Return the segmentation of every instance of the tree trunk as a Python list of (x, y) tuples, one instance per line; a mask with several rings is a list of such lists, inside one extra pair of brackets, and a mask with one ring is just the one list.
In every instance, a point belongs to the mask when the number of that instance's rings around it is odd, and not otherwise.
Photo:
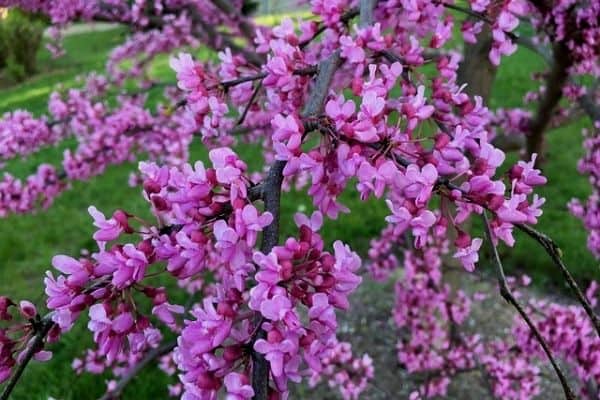
[(467, 84), (465, 92), (471, 96), (477, 95), (482, 97), (486, 106), (489, 100), (493, 83), (495, 79), (497, 68), (489, 61), (489, 54), (492, 44), (492, 37), (490, 28), (486, 24), (477, 37), (477, 42), (473, 44), (465, 43), (463, 58), (459, 66), (457, 77), (459, 84)]
[(553, 112), (562, 97), (562, 91), (568, 77), (568, 68), (570, 65), (570, 60), (568, 48), (564, 44), (560, 43), (553, 46), (553, 59), (551, 69), (546, 80), (546, 89), (539, 103), (535, 114), (529, 125), (526, 144), (527, 154), (530, 157), (535, 153), (541, 156), (543, 148), (544, 138), (544, 132), (548, 126), (553, 114)]

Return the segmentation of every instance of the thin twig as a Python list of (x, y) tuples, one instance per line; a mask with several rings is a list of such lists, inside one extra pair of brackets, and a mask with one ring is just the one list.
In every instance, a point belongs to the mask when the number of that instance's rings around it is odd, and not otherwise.
[(599, 337), (600, 337), (600, 319), (589, 302), (564, 263), (562, 259), (562, 253), (559, 247), (551, 238), (528, 225), (524, 224), (517, 224), (516, 226), (522, 231), (535, 240), (541, 245), (557, 267), (558, 267), (567, 283), (581, 304), (591, 320)]
[(526, 323), (546, 354), (562, 386), (566, 400), (575, 400), (576, 398), (564, 374), (554, 358), (550, 349), (547, 343), (533, 322), (513, 295), (508, 285), (501, 260), (496, 246), (493, 241), (492, 233), (487, 215), (487, 211), (484, 210), (482, 217), (485, 227), (486, 236), (490, 246), (496, 266), (496, 270), (500, 293), (505, 300), (514, 307)]
[(259, 92), (263, 84), (259, 82), (256, 86), (252, 93), (251, 97), (238, 120), (237, 119), (236, 126), (237, 126), (241, 125), (244, 121)]
[(43, 348), (43, 343), (47, 335), (55, 324), (51, 319), (51, 315), (47, 315), (34, 325), (36, 327), (33, 340), (29, 345), (24, 356), (10, 379), (6, 385), (0, 396), (0, 400), (7, 400), (21, 377), (28, 364), (36, 353)]
[[(318, 28), (312, 37), (304, 41), (299, 44), (299, 49), (303, 49), (314, 40), (322, 33), (327, 29), (327, 25), (321, 22), (320, 26)], [(357, 7), (352, 8), (341, 16), (340, 21), (341, 23), (345, 24), (355, 17), (359, 15), (359, 8)]]

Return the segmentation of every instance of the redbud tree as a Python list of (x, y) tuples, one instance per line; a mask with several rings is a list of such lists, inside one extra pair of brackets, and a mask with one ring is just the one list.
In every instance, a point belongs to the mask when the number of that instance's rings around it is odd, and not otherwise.
[[(0, 382), (5, 382), (1, 398), (7, 400), (30, 360), (49, 360), (51, 345), (83, 318), (95, 345), (73, 363), (76, 373), (113, 371), (104, 399), (115, 398), (143, 367), (158, 360), (162, 369), (174, 378), (168, 392), (184, 399), (286, 399), (293, 383), (326, 381), (346, 399), (357, 399), (377, 374), (377, 362), (365, 354), (353, 354), (351, 344), (337, 339), (337, 315), (350, 309), (349, 297), (365, 279), (396, 279), (393, 318), (400, 332), (396, 350), (399, 363), (409, 372), (427, 376), (409, 395), (412, 400), (444, 396), (453, 377), (476, 368), (484, 371), (492, 396), (504, 399), (533, 399), (540, 391), (540, 363), (550, 364), (566, 399), (600, 398), (600, 321), (596, 313), (597, 285), (593, 283), (584, 294), (571, 276), (554, 241), (534, 228), (546, 202), (535, 190), (548, 182), (542, 173), (544, 131), (584, 111), (595, 124), (585, 137), (586, 153), (578, 168), (590, 177), (593, 193), (587, 200), (573, 200), (568, 206), (589, 231), (588, 248), (600, 258), (600, 117), (595, 80), (600, 74), (600, 1), (596, 0), (446, 0), (304, 0), (309, 17), (294, 21), (286, 17), (277, 27), (261, 26), (245, 14), (248, 2), (217, 0), (1, 0), (0, 5), (46, 14), (52, 22), (50, 50), (59, 57), (61, 29), (74, 21), (107, 21), (128, 26), (128, 38), (111, 52), (104, 74), (89, 74), (82, 87), (51, 93), (46, 116), (36, 117), (24, 109), (6, 113), (0, 121), (0, 162), (26, 156), (68, 139), (77, 141), (75, 150), (66, 150), (61, 165), (41, 164), (31, 176), (19, 179), (6, 172), (0, 182), (0, 217), (46, 209), (71, 183), (102, 174), (108, 166), (141, 159), (128, 184), (137, 186), (155, 218), (151, 222), (122, 209), (111, 213), (89, 206), (97, 250), (85, 256), (56, 255), (44, 279), (47, 313), (29, 301), (0, 297)], [(491, 254), (501, 296), (517, 311), (510, 335), (501, 341), (459, 329), (482, 294), (470, 295), (443, 282), (443, 265), (457, 263), (472, 273), (485, 246)], [(506, 277), (497, 245), (514, 246), (514, 229), (522, 231), (543, 247), (564, 278), (576, 303), (568, 305), (518, 295), (527, 278)], [(339, 239), (328, 249), (319, 232), (325, 219), (343, 220), (352, 211), (339, 201), (341, 193), (355, 190), (362, 200), (377, 198), (389, 207), (386, 225), (363, 259)], [(533, 109), (489, 109), (486, 105), (496, 69), (521, 45), (549, 62), (539, 91), (526, 96)], [(315, 212), (295, 216), (296, 236), (280, 238), (280, 200), (292, 187), (309, 193)], [(236, 143), (255, 143), (264, 150), (264, 169), (251, 172), (241, 155), (230, 149)], [(171, 83), (150, 79), (147, 69), (156, 56), (167, 53), (178, 81)], [(189, 159), (189, 146), (196, 139), (209, 149), (209, 164)], [(188, 49), (211, 48), (219, 57), (209, 61), (195, 59)], [(162, 88), (162, 102), (153, 109), (146, 104), (148, 89)], [(522, 161), (507, 166), (506, 150), (521, 148)], [(533, 36), (516, 34), (518, 24), (528, 25)], [(457, 51), (455, 32), (464, 40), (464, 55)], [(167, 278), (173, 285), (156, 286), (157, 275)], [(177, 291), (187, 293), (188, 301), (178, 305)]]

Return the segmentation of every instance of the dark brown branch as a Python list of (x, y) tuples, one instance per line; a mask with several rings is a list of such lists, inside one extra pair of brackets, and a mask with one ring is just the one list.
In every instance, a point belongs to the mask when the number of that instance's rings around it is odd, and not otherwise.
[(141, 361), (131, 368), (118, 382), (115, 388), (111, 391), (104, 394), (99, 400), (114, 400), (119, 399), (123, 391), (126, 387), (140, 372), (142, 370), (160, 356), (165, 355), (175, 347), (177, 342), (172, 340), (148, 352)]
[(28, 343), (28, 347), (24, 356), (10, 379), (6, 385), (0, 396), (0, 400), (7, 400), (21, 377), (25, 369), (35, 354), (43, 348), (43, 344), (46, 337), (54, 325), (50, 315), (49, 314), (34, 324), (35, 331), (33, 340)]
[(528, 132), (526, 144), (527, 153), (530, 157), (534, 152), (541, 155), (545, 130), (548, 126), (553, 115), (554, 110), (562, 97), (563, 92), (563, 88), (567, 81), (568, 77), (568, 69), (571, 64), (568, 48), (563, 43), (558, 43), (553, 48), (553, 62), (548, 76), (546, 79), (546, 89), (541, 100), (538, 105), (536, 112), (528, 127)]
[[(220, 85), (226, 90), (230, 88), (246, 82), (261, 80), (265, 78), (268, 74), (266, 72), (262, 72), (254, 75), (247, 76), (227, 81), (220, 82)], [(308, 67), (294, 70), (292, 75), (307, 76), (314, 75), (317, 71), (317, 67), (313, 66)]]
[(574, 293), (577, 299), (582, 305), (592, 322), (599, 337), (600, 337), (600, 319), (589, 302), (564, 263), (562, 259), (562, 252), (556, 243), (546, 235), (525, 224), (517, 224), (516, 226), (522, 231), (539, 243), (550, 257), (554, 263), (560, 270), (569, 287)]
[(237, 23), (240, 31), (251, 44), (255, 37), (255, 28), (249, 20), (239, 13), (233, 5), (231, 1), (225, 0), (211, 0), (213, 4), (231, 19)]
[[(283, 171), (286, 161), (276, 161), (271, 168), (262, 189), (262, 197), (265, 203), (265, 210), (270, 212), (273, 216), (273, 222), (264, 229), (261, 247), (261, 251), (267, 255), (279, 241), (279, 228), (281, 184), (283, 180)], [(336, 51), (324, 60), (320, 62), (317, 68), (317, 74), (315, 84), (302, 112), (303, 117), (313, 117), (321, 113), (326, 98), (334, 75), (341, 61), (340, 52)], [(254, 400), (268, 400), (269, 370), (268, 363), (262, 354), (252, 350), (251, 354), (252, 360), (252, 385), (254, 392)], [(255, 323), (260, 324), (263, 318), (258, 313), (255, 317)], [(264, 331), (259, 329), (256, 339), (264, 336)], [(371, 0), (361, 0), (371, 2)], [(254, 339), (251, 344), (253, 346)]]
[[(264, 229), (261, 247), (261, 251), (267, 255), (277, 244), (279, 239), (279, 229), (281, 185), (283, 180), (283, 171), (286, 161), (276, 161), (272, 166), (262, 187), (262, 195), (265, 205), (265, 210), (273, 215), (273, 222)], [(321, 111), (332, 79), (340, 60), (339, 52), (335, 52), (319, 64), (315, 86), (304, 109), (303, 115), (316, 115)], [(251, 354), (252, 360), (252, 384), (256, 400), (267, 400), (268, 396), (269, 369), (267, 361), (262, 354), (252, 350)], [(255, 323), (260, 324), (262, 319), (258, 313), (255, 318)], [(255, 339), (263, 337), (264, 333), (261, 328)]]
[[(283, 171), (286, 161), (276, 161), (272, 166), (263, 184), (262, 198), (265, 204), (265, 210), (271, 213), (273, 217), (271, 224), (264, 229), (261, 246), (261, 252), (267, 254), (277, 245), (279, 238), (279, 227), (281, 186), (283, 179)], [(268, 399), (269, 378), (269, 366), (263, 354), (253, 350), (251, 351), (252, 365), (252, 385), (254, 392), (254, 399), (260, 400), (264, 400)], [(264, 338), (265, 334), (261, 327), (257, 332), (256, 336), (252, 341), (251, 346), (257, 339)], [(254, 317), (255, 324), (262, 324), (262, 318), (259, 312)]]
[(562, 386), (566, 400), (575, 400), (576, 398), (564, 374), (554, 358), (550, 349), (547, 343), (533, 322), (520, 304), (513, 295), (508, 285), (501, 260), (496, 246), (493, 241), (492, 234), (487, 215), (487, 211), (483, 211), (482, 218), (485, 226), (486, 236), (492, 252), (496, 266), (496, 270), (500, 293), (505, 300), (514, 307), (526, 323), (546, 354)]
[(237, 126), (241, 125), (244, 121), (257, 96), (263, 84), (259, 83), (258, 83), (252, 93), (251, 97), (248, 101), (248, 102), (241, 115), (238, 119), (236, 123), (236, 127)]

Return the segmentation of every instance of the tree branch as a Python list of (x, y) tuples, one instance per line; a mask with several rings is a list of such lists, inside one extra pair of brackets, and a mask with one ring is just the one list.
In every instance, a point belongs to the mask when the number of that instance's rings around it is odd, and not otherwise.
[(47, 315), (37, 322), (33, 339), (29, 345), (23, 358), (12, 376), (6, 385), (0, 396), (0, 400), (7, 400), (17, 384), (29, 362), (30, 362), (36, 352), (43, 348), (43, 342), (47, 335), (54, 325), (50, 315)]
[[(273, 219), (272, 223), (264, 229), (261, 250), (265, 254), (270, 252), (277, 244), (279, 239), (279, 229), (281, 184), (283, 180), (283, 170), (287, 161), (276, 161), (272, 166), (263, 187), (262, 193), (265, 204), (265, 210), (271, 212)], [(302, 112), (303, 117), (312, 117), (321, 113), (326, 98), (334, 75), (341, 62), (340, 52), (336, 51), (318, 64), (315, 84)], [(268, 391), (269, 369), (266, 360), (262, 354), (252, 350), (252, 384), (254, 391), (254, 400), (268, 400)], [(361, 18), (360, 25), (363, 26), (367, 19), (372, 17), (372, 9), (369, 13), (365, 6), (374, 7), (376, 0), (361, 0)], [(258, 313), (255, 317), (255, 323), (260, 324), (263, 318)], [(264, 337), (264, 332), (260, 328), (257, 338)]]
[(176, 346), (177, 342), (173, 340), (149, 351), (140, 362), (134, 365), (118, 382), (114, 390), (111, 391), (104, 394), (99, 400), (115, 400), (119, 398), (127, 385), (149, 364), (157, 358), (169, 352)]
[(214, 5), (230, 18), (238, 23), (239, 30), (246, 38), (252, 44), (255, 37), (255, 28), (248, 20), (248, 19), (241, 15), (239, 13), (232, 4), (232, 2), (227, 0), (210, 0)]
[(576, 297), (581, 304), (591, 320), (599, 337), (600, 337), (600, 319), (584, 294), (575, 281), (562, 259), (562, 252), (556, 243), (546, 235), (525, 224), (517, 224), (516, 226), (522, 231), (535, 240), (541, 245), (557, 267), (559, 268), (568, 285), (574, 293)]
[(563, 92), (563, 88), (567, 81), (568, 77), (568, 69), (571, 64), (568, 47), (561, 43), (557, 43), (553, 48), (553, 60), (550, 72), (546, 80), (546, 89), (541, 100), (538, 105), (536, 112), (528, 127), (528, 133), (526, 143), (527, 154), (530, 156), (535, 153), (541, 156), (543, 143), (544, 133), (552, 117), (555, 108), (562, 97)]
[[(591, 320), (600, 338), (600, 319), (595, 313), (591, 305), (568, 270), (567, 266), (563, 262), (560, 249), (551, 238), (526, 224), (512, 224), (536, 240), (546, 251), (561, 271), (567, 283), (586, 312)], [(436, 188), (443, 187), (451, 191), (455, 190), (459, 191), (464, 199), (492, 211), (487, 208), (485, 204), (481, 204), (470, 198), (469, 193), (465, 192), (462, 188), (454, 184), (444, 177), (439, 177), (434, 185)], [(318, 130), (324, 134), (332, 132), (326, 127), (321, 125), (319, 121), (308, 120), (304, 122), (305, 130)], [(413, 163), (409, 160), (392, 152), (388, 152), (387, 156), (399, 165), (405, 168)], [(384, 143), (377, 142), (377, 143), (362, 144), (368, 146), (374, 150), (379, 151), (386, 146)], [(342, 137), (338, 137), (339, 140), (344, 140), (349, 143), (356, 143), (351, 139), (345, 139)]]
[[(321, 22), (319, 28), (317, 29), (312, 37), (304, 41), (299, 44), (299, 49), (303, 49), (327, 29), (327, 26)], [(340, 22), (345, 24), (358, 15), (359, 15), (359, 8), (354, 7), (342, 15), (340, 19)]]
[(493, 241), (492, 234), (487, 215), (487, 211), (483, 211), (482, 218), (485, 226), (486, 236), (489, 242), (496, 266), (496, 272), (501, 296), (510, 304), (514, 307), (526, 323), (546, 354), (562, 386), (566, 400), (575, 400), (576, 398), (564, 374), (554, 358), (548, 345), (543, 337), (533, 322), (513, 295), (507, 283), (502, 263), (496, 247)]
[[(271, 167), (262, 187), (262, 197), (265, 203), (265, 210), (271, 213), (273, 217), (272, 223), (263, 230), (263, 236), (260, 251), (267, 255), (277, 244), (279, 239), (279, 227), (281, 186), (283, 179), (283, 170), (287, 162), (278, 160)], [(339, 52), (335, 52), (319, 64), (315, 85), (308, 100), (303, 112), (304, 116), (315, 115), (321, 111), (332, 79), (340, 60)], [(254, 400), (268, 400), (269, 369), (267, 361), (262, 354), (257, 352), (252, 349), (251, 353), (252, 361), (252, 385), (254, 392)], [(260, 324), (263, 320), (259, 312), (254, 319), (256, 324)], [(264, 331), (260, 329), (253, 342), (257, 339), (264, 337)]]

